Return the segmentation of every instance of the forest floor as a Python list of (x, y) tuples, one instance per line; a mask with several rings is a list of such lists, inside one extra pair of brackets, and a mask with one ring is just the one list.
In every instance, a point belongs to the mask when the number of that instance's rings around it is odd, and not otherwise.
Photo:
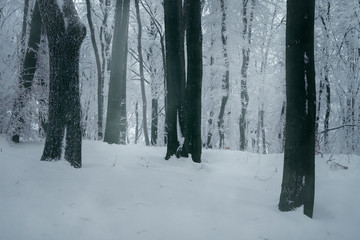
[(262, 155), (244, 152), (226, 150), (203, 150), (202, 164), (195, 164), (189, 159), (180, 159), (172, 158), (168, 161), (164, 160), (166, 148), (137, 145), (120, 146), (91, 141), (83, 141), (83, 169), (74, 169), (64, 160), (53, 162), (40, 162), (44, 143), (28, 143), (12, 144), (0, 134), (0, 239), (7, 240), (75, 239), (80, 240), (251, 240), (352, 240), (359, 239), (360, 231), (360, 157), (353, 155), (316, 156), (316, 193), (314, 219), (310, 219), (302, 214), (302, 208), (292, 212), (280, 212), (277, 207), (280, 191), (283, 155), (279, 154)]

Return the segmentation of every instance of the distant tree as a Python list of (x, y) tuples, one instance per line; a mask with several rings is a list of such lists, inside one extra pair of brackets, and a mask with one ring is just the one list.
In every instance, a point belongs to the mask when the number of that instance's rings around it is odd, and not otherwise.
[(14, 108), (12, 112), (12, 124), (14, 127), (12, 134), (12, 142), (18, 143), (20, 139), (20, 134), (22, 131), (25, 120), (21, 113), (24, 107), (26, 99), (30, 93), (35, 73), (37, 69), (37, 58), (41, 35), (42, 22), (38, 6), (38, 2), (36, 0), (33, 12), (31, 16), (30, 31), (27, 47), (25, 50), (25, 43), (27, 24), (27, 17), (25, 17), (27, 14), (29, 2), (30, 1), (26, 0), (24, 10), (24, 20), (22, 34), (22, 42), (24, 54), (21, 68), (21, 72), (19, 80), (19, 86), (20, 90), (16, 100), (15, 101)]
[(222, 12), (221, 23), (221, 30), (222, 50), (224, 62), (225, 72), (223, 76), (222, 83), (222, 89), (224, 93), (221, 99), (221, 104), (218, 119), (219, 142), (219, 147), (224, 149), (225, 145), (225, 135), (224, 122), (225, 110), (227, 103), (229, 99), (230, 89), (230, 65), (228, 53), (228, 41), (226, 21), (227, 15), (227, 6), (225, 0), (220, 0), (221, 14)]
[(126, 144), (127, 123), (126, 100), (126, 81), (127, 65), (128, 43), (129, 12), (130, 0), (118, 0), (116, 5), (115, 14), (115, 24), (114, 29), (112, 50), (109, 88), (108, 101), (106, 125), (104, 141), (108, 143)]
[(66, 136), (65, 159), (71, 163), (76, 169), (82, 167), (81, 156), (82, 134), (80, 121), (81, 121), (80, 91), (79, 88), (79, 64), (80, 48), (86, 34), (86, 28), (80, 21), (77, 11), (72, 0), (63, 0), (62, 5), (59, 5), (59, 1), (53, 0), (38, 0), (41, 17), (46, 30), (48, 40), (50, 60), (50, 81), (48, 125), (44, 150), (41, 160), (45, 161), (58, 160), (61, 158), (62, 146), (64, 135), (66, 129)]
[(248, 71), (250, 59), (250, 47), (252, 35), (252, 25), (254, 14), (255, 0), (251, 0), (251, 7), (250, 12), (248, 15), (249, 7), (249, 0), (243, 0), (242, 19), (243, 26), (242, 33), (243, 44), (242, 49), (242, 55), (241, 78), (241, 90), (240, 94), (241, 100), (241, 112), (239, 121), (240, 139), (240, 150), (245, 150), (247, 146), (246, 142), (247, 142), (246, 136), (247, 124), (247, 110), (249, 99), (247, 84), (248, 76)]
[(201, 136), (201, 108), (202, 86), (202, 41), (201, 18), (201, 0), (185, 0), (184, 8), (185, 8), (186, 29), (187, 63), (187, 74), (185, 106), (184, 113), (185, 111), (185, 138), (182, 151), (183, 151), (183, 155), (187, 156), (190, 153), (194, 162), (201, 162), (202, 141)]
[(139, 67), (139, 71), (141, 88), (141, 92), (143, 104), (142, 105), (143, 110), (142, 112), (143, 122), (143, 127), (145, 142), (146, 146), (150, 145), (150, 144), (147, 125), (147, 103), (145, 89), (144, 65), (144, 63), (142, 51), (142, 27), (140, 11), (139, 4), (139, 0), (135, 0), (136, 15), (137, 19), (138, 27), (138, 43), (137, 50), (138, 48)]
[(103, 104), (104, 100), (103, 91), (103, 86), (104, 82), (103, 81), (101, 63), (99, 50), (96, 42), (95, 33), (95, 29), (92, 18), (92, 8), (90, 0), (86, 0), (87, 13), (87, 17), (90, 31), (92, 45), (94, 50), (96, 65), (97, 69), (98, 91), (97, 90), (98, 106), (98, 119), (97, 123), (98, 131), (98, 138), (100, 141), (103, 137), (103, 111), (104, 113)]
[(286, 115), (284, 168), (279, 207), (280, 211), (290, 211), (304, 204), (304, 214), (310, 217), (313, 217), (314, 196), (315, 184), (314, 186), (315, 170), (315, 127), (316, 105), (315, 78), (314, 55), (314, 22), (315, 0), (287, 0), (286, 41)]

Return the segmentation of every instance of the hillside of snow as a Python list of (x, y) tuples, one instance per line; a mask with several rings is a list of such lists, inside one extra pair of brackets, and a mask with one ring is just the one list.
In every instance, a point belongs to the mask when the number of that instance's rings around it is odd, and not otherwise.
[(360, 157), (353, 155), (316, 156), (316, 190), (314, 220), (302, 215), (302, 209), (286, 213), (278, 211), (277, 207), (280, 191), (283, 158), (282, 154), (261, 155), (244, 152), (224, 150), (203, 150), (202, 164), (195, 164), (190, 159), (180, 159), (172, 158), (168, 161), (164, 160), (166, 148), (160, 147), (147, 147), (139, 145), (122, 146), (90, 141), (83, 141), (83, 169), (74, 169), (64, 160), (56, 162), (40, 162), (44, 143), (27, 143), (13, 144), (0, 135), (0, 239), (7, 240), (75, 239), (80, 240), (203, 240), (305, 240), (356, 240), (360, 234)]

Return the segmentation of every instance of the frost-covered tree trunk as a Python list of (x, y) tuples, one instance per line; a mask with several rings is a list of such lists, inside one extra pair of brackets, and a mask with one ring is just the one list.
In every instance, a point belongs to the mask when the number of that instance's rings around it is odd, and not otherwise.
[(97, 69), (98, 91), (97, 90), (98, 106), (98, 119), (97, 123), (98, 131), (98, 138), (100, 141), (103, 137), (103, 107), (104, 103), (103, 88), (103, 82), (101, 65), (100, 56), (95, 36), (95, 30), (92, 18), (92, 9), (91, 5), (90, 0), (86, 0), (87, 13), (87, 17), (90, 31), (92, 45), (94, 50), (96, 65)]
[(138, 50), (139, 66), (140, 82), (141, 86), (142, 104), (142, 116), (143, 120), (142, 121), (144, 134), (145, 142), (146, 146), (150, 145), (148, 132), (147, 123), (147, 102), (145, 90), (145, 86), (144, 67), (144, 63), (142, 51), (142, 26), (140, 13), (139, 4), (139, 0), (135, 0), (136, 15), (138, 26), (138, 44), (137, 48)]
[(318, 105), (316, 121), (316, 126), (315, 130), (316, 132), (316, 136), (318, 136), (319, 132), (320, 119), (321, 113), (322, 95), (325, 90), (325, 101), (326, 105), (325, 107), (324, 128), (324, 146), (326, 151), (328, 147), (328, 138), (329, 122), (331, 110), (331, 99), (330, 76), (330, 42), (331, 40), (329, 28), (330, 22), (330, 15), (331, 5), (330, 1), (326, 1), (324, 6), (321, 6), (319, 15), (322, 27), (323, 36), (322, 49), (321, 49), (324, 56), (324, 65), (322, 69), (321, 69), (319, 90), (318, 99)]
[[(25, 120), (21, 113), (24, 107), (26, 99), (30, 93), (33, 81), (34, 75), (37, 69), (37, 58), (41, 35), (42, 22), (38, 6), (38, 2), (36, 1), (31, 19), (30, 28), (30, 32), (27, 46), (23, 60), (19, 82), (20, 91), (14, 105), (12, 120), (12, 124), (14, 125), (12, 134), (12, 142), (18, 143), (20, 139), (20, 134), (22, 131)], [(23, 37), (22, 41), (26, 41), (25, 40), (26, 29), (27, 23), (23, 25)], [(28, 1), (24, 3), (29, 5)], [(27, 18), (24, 18), (24, 21), (27, 21)], [(25, 9), (29, 7), (25, 5)], [(25, 42), (23, 45), (25, 46)]]
[(243, 0), (242, 19), (243, 26), (242, 35), (243, 42), (242, 53), (241, 79), (241, 91), (240, 95), (241, 99), (241, 114), (239, 119), (240, 141), (240, 150), (245, 150), (247, 146), (246, 132), (247, 130), (247, 117), (246, 117), (249, 98), (247, 86), (248, 70), (249, 63), (250, 59), (250, 49), (252, 29), (252, 24), (254, 12), (255, 0), (251, 0), (251, 7), (249, 17), (248, 14), (248, 6), (249, 0)]
[(287, 7), (286, 40), (286, 98), (287, 102), (286, 109), (285, 150), (284, 159), (284, 166), (279, 207), (280, 211), (290, 211), (304, 204), (304, 214), (311, 218), (313, 214), (315, 181), (315, 127), (316, 103), (315, 80), (314, 53), (314, 22), (315, 0), (305, 0), (301, 1), (293, 0), (287, 0)]
[(185, 77), (183, 45), (184, 41), (183, 42), (182, 8), (182, 0), (166, 0), (164, 3), (165, 31), (166, 65), (166, 121), (165, 119), (167, 138), (167, 151), (165, 159), (169, 159), (172, 155), (176, 154), (179, 145), (177, 127), (180, 120), (181, 111), (183, 100), (184, 81)]
[(226, 9), (227, 11), (227, 7), (225, 4), (225, 0), (220, 0), (220, 4), (222, 16), (221, 21), (221, 31), (222, 47), (222, 51), (224, 62), (225, 72), (223, 76), (222, 83), (223, 97), (222, 95), (220, 110), (218, 118), (219, 143), (219, 148), (223, 148), (225, 144), (225, 139), (224, 118), (226, 105), (228, 101), (229, 97), (229, 93), (230, 83), (229, 77), (230, 73), (229, 66), (228, 48), (227, 43), (227, 33), (226, 20), (227, 14)]
[(129, 11), (130, 0), (118, 0), (116, 5), (115, 14), (115, 23), (113, 39), (110, 76), (108, 100), (106, 126), (104, 140), (106, 143), (126, 144), (127, 128), (126, 96), (126, 84), (128, 41)]
[(72, 0), (65, 0), (61, 1), (53, 0), (38, 0), (41, 15), (46, 31), (49, 45), (50, 69), (49, 117), (44, 150), (41, 160), (46, 161), (57, 160), (61, 158), (62, 144), (65, 132), (66, 134), (65, 159), (71, 163), (75, 168), (80, 168), (82, 164), (81, 157), (82, 134), (80, 120), (81, 122), (81, 113), (79, 83), (79, 64), (80, 48), (86, 33), (86, 28), (80, 21), (79, 17)]
[(182, 155), (186, 156), (191, 153), (193, 162), (201, 162), (202, 141), (201, 136), (201, 114), (202, 68), (202, 41), (201, 18), (201, 4), (200, 0), (185, 0), (184, 5), (186, 13), (186, 29), (187, 63), (187, 79), (186, 88), (185, 111), (185, 138), (182, 151)]

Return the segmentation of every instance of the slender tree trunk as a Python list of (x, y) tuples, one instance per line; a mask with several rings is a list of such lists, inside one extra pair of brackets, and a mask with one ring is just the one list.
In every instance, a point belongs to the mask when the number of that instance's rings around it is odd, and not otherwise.
[(186, 156), (191, 153), (193, 162), (201, 162), (202, 141), (201, 136), (201, 112), (202, 66), (202, 42), (201, 19), (201, 5), (200, 0), (185, 0), (186, 22), (187, 22), (186, 26), (187, 58), (187, 81), (186, 88), (185, 111), (185, 137), (182, 155)]
[(24, 0), (24, 4), (23, 19), (22, 29), (21, 38), (21, 56), (22, 60), (24, 58), (25, 50), (25, 45), (27, 30), (28, 23), (29, 7), (29, 0)]
[(106, 143), (126, 144), (127, 123), (126, 100), (126, 80), (127, 64), (128, 42), (129, 11), (130, 0), (118, 0), (116, 5), (115, 18), (115, 22), (111, 61), (111, 69), (109, 86), (108, 103), (106, 125), (104, 140)]
[(184, 61), (184, 53), (180, 51), (184, 50), (182, 36), (183, 38), (182, 29), (182, 10), (181, 12), (182, 5), (181, 0), (168, 0), (164, 2), (165, 28), (166, 59), (166, 113), (166, 121), (165, 119), (167, 138), (167, 151), (165, 159), (169, 159), (172, 155), (176, 154), (179, 146), (177, 128), (181, 108), (183, 100), (182, 101), (183, 94), (184, 74), (185, 74), (183, 65)]
[(230, 85), (229, 78), (230, 71), (229, 70), (229, 61), (227, 49), (227, 35), (226, 30), (227, 32), (226, 23), (226, 16), (227, 18), (226, 12), (227, 8), (225, 4), (224, 0), (220, 0), (221, 11), (222, 13), (221, 28), (222, 50), (224, 61), (225, 70), (225, 74), (223, 75), (222, 84), (222, 89), (224, 93), (223, 98), (222, 96), (220, 110), (218, 118), (219, 143), (219, 148), (224, 148), (225, 144), (224, 123), (224, 118), (226, 105), (229, 98), (229, 89)]
[[(25, 120), (21, 114), (23, 108), (24, 108), (26, 100), (31, 91), (34, 75), (37, 69), (37, 55), (39, 47), (41, 35), (42, 22), (37, 1), (36, 1), (31, 19), (30, 28), (30, 33), (27, 48), (23, 57), (23, 61), (21, 69), (21, 73), (19, 81), (20, 85), (20, 91), (19, 95), (15, 101), (12, 119), (12, 122), (16, 123), (13, 134), (12, 139), (13, 142), (18, 143), (20, 139), (20, 134), (23, 128), (24, 122)], [(23, 32), (21, 33), (26, 34), (26, 29), (27, 23), (23, 25)], [(22, 41), (25, 41), (25, 35), (22, 37)], [(30, 4), (26, 0), (25, 4)], [(27, 17), (23, 19), (27, 22)], [(25, 5), (25, 8), (28, 9), (28, 6)], [(23, 44), (25, 49), (25, 42), (24, 44)], [(25, 15), (25, 9), (24, 12)]]
[(98, 100), (98, 123), (97, 121), (98, 129), (98, 138), (100, 141), (103, 137), (103, 103), (104, 99), (103, 92), (103, 82), (101, 65), (100, 56), (95, 37), (95, 32), (94, 25), (92, 19), (92, 15), (91, 11), (92, 11), (90, 0), (86, 0), (87, 10), (87, 17), (90, 30), (92, 46), (93, 46), (95, 57), (97, 70), (98, 86), (98, 90), (97, 94)]
[(254, 12), (255, 0), (251, 0), (251, 6), (250, 15), (249, 19), (247, 15), (248, 7), (248, 0), (243, 0), (242, 22), (243, 24), (242, 38), (243, 38), (242, 56), (241, 79), (241, 114), (239, 119), (240, 141), (240, 150), (245, 150), (247, 146), (246, 142), (247, 142), (246, 136), (247, 124), (247, 120), (246, 116), (248, 103), (249, 101), (249, 97), (247, 87), (247, 75), (250, 57), (250, 49), (252, 29), (252, 24)]
[(315, 181), (315, 132), (316, 110), (315, 74), (314, 61), (314, 22), (315, 0), (305, 0), (301, 1), (293, 0), (287, 0), (286, 52), (286, 97), (287, 101), (286, 112), (286, 133), (283, 178), (279, 206), (280, 211), (289, 211), (304, 204), (304, 214), (311, 218), (313, 214)]
[(139, 136), (139, 115), (138, 106), (138, 102), (136, 102), (135, 107), (135, 144), (137, 144)]
[(41, 15), (47, 34), (49, 47), (50, 61), (50, 82), (49, 105), (49, 123), (44, 150), (41, 160), (48, 161), (60, 159), (63, 139), (66, 129), (66, 136), (65, 159), (71, 163), (75, 168), (81, 168), (81, 148), (82, 134), (80, 121), (81, 121), (80, 91), (79, 86), (79, 64), (80, 48), (86, 33), (86, 28), (80, 21), (79, 17), (72, 0), (63, 0), (63, 6), (59, 6), (56, 0), (38, 0)]
[(139, 7), (139, 0), (135, 0), (135, 4), (137, 20), (138, 24), (138, 45), (137, 50), (138, 48), (139, 64), (140, 80), (141, 86), (142, 102), (143, 100), (142, 108), (143, 126), (145, 142), (146, 146), (150, 145), (148, 132), (147, 123), (147, 102), (145, 90), (145, 80), (144, 73), (142, 49), (142, 28), (140, 12)]

